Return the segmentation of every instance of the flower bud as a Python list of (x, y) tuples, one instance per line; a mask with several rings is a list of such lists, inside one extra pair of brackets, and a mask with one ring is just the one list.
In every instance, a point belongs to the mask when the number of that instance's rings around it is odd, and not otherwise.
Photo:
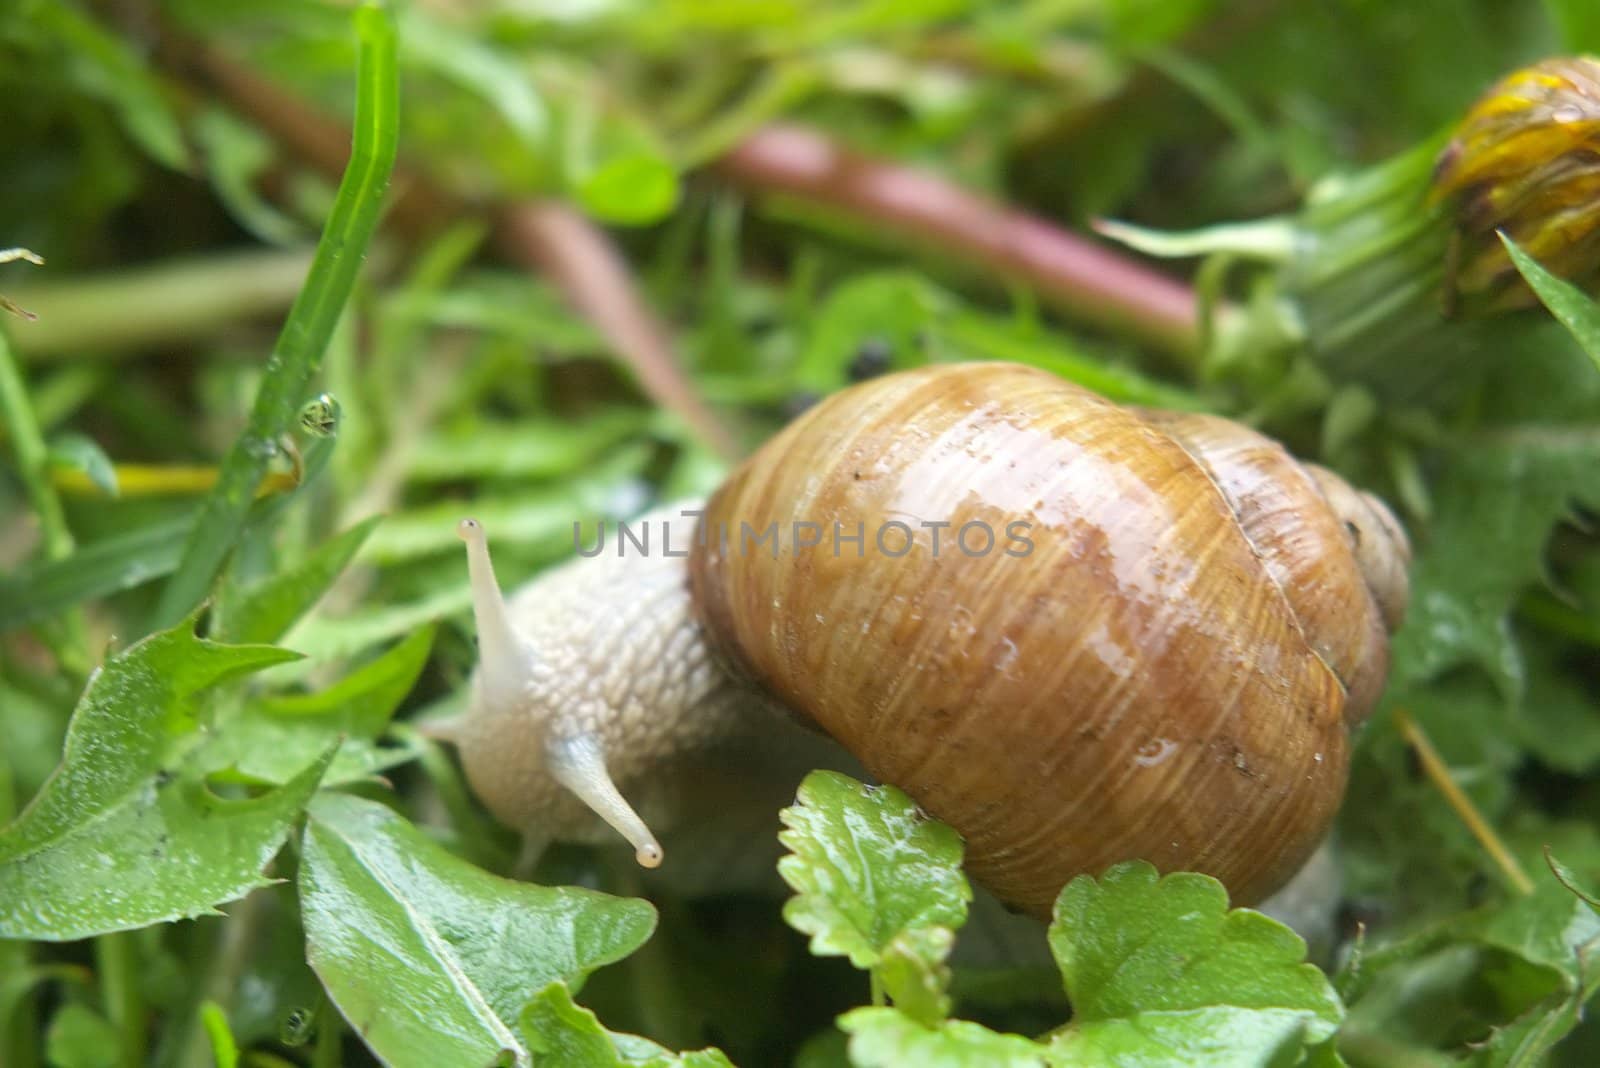
[(1451, 203), (1455, 230), (1451, 269), (1446, 278), (1447, 307), (1454, 308), (1458, 300), (1483, 311), (1530, 305), (1536, 300), (1520, 278), (1495, 232), (1503, 232), (1555, 274), (1580, 283), (1592, 277), (1600, 263), (1600, 58), (1561, 56), (1516, 71), (1493, 86), (1472, 107), (1435, 163), (1433, 197)]

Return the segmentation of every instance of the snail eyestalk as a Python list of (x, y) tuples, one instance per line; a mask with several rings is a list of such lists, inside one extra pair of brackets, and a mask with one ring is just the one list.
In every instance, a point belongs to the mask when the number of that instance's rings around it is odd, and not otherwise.
[(540, 661), (534, 644), (515, 626), (495, 576), (484, 529), (478, 521), (470, 518), (460, 521), (457, 532), (466, 544), (474, 615), (478, 634), (481, 694), (488, 704), (517, 722), (540, 731), (544, 771), (632, 844), (639, 865), (651, 869), (661, 864), (664, 853), (652, 832), (617, 789), (607, 768), (601, 740), (584, 728), (580, 717), (567, 714), (574, 708), (550, 688), (552, 665), (564, 662), (559, 650), (547, 657), (543, 679), (539, 677)]
[(553, 740), (546, 746), (546, 767), (554, 778), (574, 794), (635, 847), (635, 859), (643, 868), (656, 868), (663, 862), (663, 850), (646, 824), (622, 796), (610, 778), (599, 745), (590, 735), (580, 735), (575, 737)]
[(495, 576), (483, 527), (476, 519), (466, 518), (458, 524), (458, 534), (466, 544), (470, 583), (484, 685), (498, 699), (510, 698), (525, 685), (533, 667), (533, 654), (513, 628)]

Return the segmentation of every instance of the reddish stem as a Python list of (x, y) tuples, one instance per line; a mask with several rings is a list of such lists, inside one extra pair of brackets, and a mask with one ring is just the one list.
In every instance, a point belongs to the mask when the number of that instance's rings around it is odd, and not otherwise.
[(647, 394), (661, 406), (677, 414), (725, 459), (737, 458), (740, 450), (732, 435), (708, 407), (679, 368), (667, 330), (644, 303), (624, 260), (604, 233), (565, 203), (547, 199), (518, 202), (500, 211), (495, 232), (504, 254), (525, 266), (535, 268), (558, 285), (581, 314), (594, 324), (617, 351), (626, 355)]
[(931, 173), (857, 154), (802, 125), (778, 124), (757, 131), (717, 163), (714, 171), (730, 182), (757, 194), (778, 193), (834, 208), (875, 229), (890, 231), (1034, 288), (1065, 311), (1089, 323), (1129, 334), (1192, 362), (1202, 342), (1199, 307), (1192, 289), (1131, 259), (1065, 231), (1047, 221), (963, 189)]

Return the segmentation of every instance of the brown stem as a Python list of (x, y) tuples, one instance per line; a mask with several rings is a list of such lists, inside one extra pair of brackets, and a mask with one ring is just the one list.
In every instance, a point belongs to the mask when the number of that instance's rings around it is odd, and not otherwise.
[[(626, 264), (607, 235), (578, 212), (555, 200), (531, 199), (497, 209), (494, 236), (502, 255), (522, 266), (546, 274), (633, 370), (645, 392), (656, 404), (675, 413), (704, 442), (730, 461), (741, 453), (734, 436), (698, 394), (678, 362), (669, 332), (644, 302)], [(349, 149), (349, 131), (233, 59), (201, 43), (174, 37), (169, 42), (174, 66), (215, 91), (305, 163), (334, 177), (343, 171)], [(395, 169), (389, 220), (412, 237), (424, 236), (476, 208), (403, 167)]]
[(577, 309), (594, 324), (618, 351), (630, 355), (630, 362), (647, 393), (661, 405), (681, 417), (724, 457), (735, 458), (739, 450), (731, 434), (715, 417), (679, 369), (666, 329), (645, 305), (626, 264), (610, 240), (581, 214), (560, 201), (545, 199), (516, 203), (500, 211), (496, 228), (504, 254), (525, 266), (533, 267), (557, 283)]
[(890, 231), (1032, 287), (1068, 313), (1094, 325), (1126, 333), (1192, 363), (1201, 346), (1201, 322), (1195, 294), (1188, 286), (1038, 218), (957, 186), (933, 174), (858, 154), (801, 125), (777, 124), (757, 131), (715, 165), (714, 171), (730, 183), (758, 194), (779, 193), (841, 211), (868, 227)]

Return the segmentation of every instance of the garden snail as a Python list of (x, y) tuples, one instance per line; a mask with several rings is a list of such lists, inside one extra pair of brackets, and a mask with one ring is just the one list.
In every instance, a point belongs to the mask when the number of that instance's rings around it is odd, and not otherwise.
[(781, 721), (758, 708), (771, 702), (822, 728), (879, 780), (895, 784), (966, 838), (968, 870), (1007, 904), (1042, 916), (1070, 877), (1131, 858), (1217, 876), (1241, 905), (1261, 900), (1295, 873), (1325, 834), (1346, 786), (1349, 730), (1373, 709), (1388, 669), (1388, 636), (1406, 610), (1409, 546), (1385, 505), (1251, 430), (1217, 416), (1126, 409), (1032, 367), (983, 362), (934, 366), (878, 378), (834, 394), (784, 429), (731, 474), (703, 507), (677, 505), (646, 519), (649, 552), (633, 544), (554, 568), (502, 603), (481, 528), (463, 521), (481, 650), (469, 711), (453, 729), (470, 783), (496, 817), (539, 840), (585, 832), (596, 813), (634, 844), (641, 864), (658, 865), (663, 851), (628, 799), (651, 793), (661, 763)]

